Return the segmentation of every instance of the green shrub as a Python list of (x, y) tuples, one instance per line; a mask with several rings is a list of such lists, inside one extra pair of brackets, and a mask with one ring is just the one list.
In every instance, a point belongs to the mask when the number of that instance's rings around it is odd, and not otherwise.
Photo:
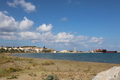
[(8, 67), (7, 72), (14, 72), (21, 71), (23, 69), (17, 68), (9, 68)]
[(30, 73), (27, 75), (32, 76), (37, 76), (37, 75), (33, 73)]
[(71, 80), (74, 80), (74, 78), (71, 78)]
[(96, 76), (98, 74), (94, 73), (92, 75)]
[(17, 79), (17, 76), (16, 75), (12, 75), (7, 78), (8, 79)]
[(48, 75), (45, 80), (59, 80), (56, 76), (52, 75)]

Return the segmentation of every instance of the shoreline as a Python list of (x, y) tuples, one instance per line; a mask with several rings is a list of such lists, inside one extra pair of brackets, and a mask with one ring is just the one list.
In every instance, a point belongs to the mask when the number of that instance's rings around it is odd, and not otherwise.
[[(120, 64), (103, 63), (91, 62), (81, 62), (75, 61), (61, 60), (47, 59), (31, 58), (17, 57), (9, 55), (5, 55), (4, 58), (4, 59), (8, 59), (5, 63), (5, 60), (0, 67), (0, 71), (2, 69), (8, 68), (6, 69), (12, 68), (16, 69), (17, 68), (21, 69), (21, 71), (11, 72), (8, 74), (6, 72), (7, 76), (0, 77), (0, 80), (6, 80), (6, 78), (7, 78), (11, 75), (17, 75), (17, 79), (15, 80), (34, 80), (32, 79), (37, 80), (42, 80), (43, 77), (44, 79), (49, 75), (57, 76), (59, 79), (60, 80), (69, 80), (73, 78), (75, 79), (73, 80), (79, 80), (77, 79), (84, 80), (92, 80), (92, 78), (100, 72), (108, 69), (114, 66), (120, 66)], [(36, 76), (32, 75), (35, 74)]]
[[(106, 55), (106, 53), (101, 52), (89, 52), (91, 53), (87, 52), (75, 52), (77, 53), (72, 52), (67, 54), (82, 54), (80, 53), (87, 54), (92, 54), (96, 53), (101, 54), (101, 53)], [(3, 53), (6, 54), (29, 54), (31, 52), (27, 52), (25, 53)], [(117, 54), (120, 53), (120, 52), (116, 52), (118, 53), (107, 53), (107, 54)], [(62, 53), (58, 52), (60, 53), (52, 53), (55, 54), (65, 54), (67, 53)], [(42, 53), (37, 53), (40, 54), (45, 52), (40, 52)], [(48, 54), (50, 53), (46, 53), (44, 54)]]

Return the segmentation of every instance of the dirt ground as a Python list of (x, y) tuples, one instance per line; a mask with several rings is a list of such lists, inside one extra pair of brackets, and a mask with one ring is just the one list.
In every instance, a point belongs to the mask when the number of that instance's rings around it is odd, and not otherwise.
[[(99, 72), (104, 71), (114, 66), (120, 66), (120, 64), (115, 64), (101, 63), (85, 62), (68, 61), (60, 60), (41, 59), (22, 58), (15, 57), (6, 55), (0, 55), (0, 80), (92, 80), (93, 77), (99, 73)], [(52, 79), (53, 78), (55, 79)]]

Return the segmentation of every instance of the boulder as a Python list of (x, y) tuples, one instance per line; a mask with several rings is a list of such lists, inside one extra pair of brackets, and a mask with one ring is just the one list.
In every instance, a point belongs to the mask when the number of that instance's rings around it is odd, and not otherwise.
[(96, 75), (92, 80), (120, 80), (120, 67), (112, 67), (112, 68), (106, 71), (101, 72)]

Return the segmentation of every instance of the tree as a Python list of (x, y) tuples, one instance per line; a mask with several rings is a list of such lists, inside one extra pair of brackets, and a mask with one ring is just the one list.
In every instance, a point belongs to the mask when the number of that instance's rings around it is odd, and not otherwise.
[(42, 47), (45, 49), (45, 46)]
[(1, 48), (0, 51), (0, 53), (5, 53), (5, 49)]

